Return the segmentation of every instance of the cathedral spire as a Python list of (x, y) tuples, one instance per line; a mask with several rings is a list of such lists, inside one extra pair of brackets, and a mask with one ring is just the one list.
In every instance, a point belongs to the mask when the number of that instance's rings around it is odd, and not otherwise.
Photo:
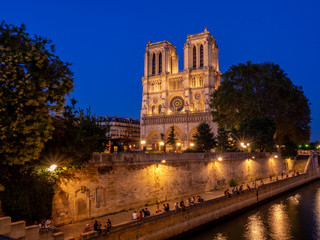
[(206, 25), (204, 32), (207, 33), (209, 32), (207, 27)]

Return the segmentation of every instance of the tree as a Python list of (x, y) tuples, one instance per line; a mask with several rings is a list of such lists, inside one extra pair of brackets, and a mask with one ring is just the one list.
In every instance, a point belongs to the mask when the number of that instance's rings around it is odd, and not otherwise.
[(176, 148), (176, 144), (177, 140), (176, 138), (174, 126), (173, 127), (172, 125), (171, 130), (168, 136), (167, 141), (166, 143), (172, 146), (173, 150), (177, 149)]
[(1, 131), (0, 136), (0, 158), (3, 164), (23, 164), (29, 161), (38, 159), (46, 141), (51, 138), (53, 129), (51, 116), (60, 111), (65, 101), (65, 97), (73, 89), (73, 74), (69, 68), (69, 63), (61, 61), (59, 57), (55, 55), (54, 45), (52, 45), (50, 40), (37, 36), (31, 37), (25, 30), (25, 25), (19, 27), (3, 22), (0, 25), (0, 127)]
[[(54, 116), (52, 120), (54, 128), (53, 137), (45, 143), (45, 148), (42, 150), (40, 160), (28, 162), (23, 165), (15, 165), (0, 169), (0, 176), (7, 176), (0, 178), (0, 183), (4, 186), (4, 190), (0, 192), (0, 197), (3, 208), (6, 214), (11, 216), (15, 221), (25, 219), (29, 225), (41, 219), (50, 217), (52, 210), (52, 204), (55, 188), (55, 184), (59, 176), (68, 174), (68, 169), (78, 169), (91, 158), (93, 152), (103, 152), (109, 140), (106, 134), (109, 130), (109, 126), (103, 126), (91, 115), (90, 108), (85, 111), (75, 108), (76, 101), (72, 99), (71, 106), (66, 106), (62, 116)], [(56, 163), (57, 167), (54, 172), (48, 171), (49, 166)]]
[(231, 133), (230, 131), (226, 131), (223, 127), (219, 127), (218, 129), (217, 138), (216, 137), (217, 143), (217, 150), (222, 152), (227, 151), (232, 149), (232, 141), (230, 140), (231, 136), (230, 137)]
[(197, 130), (196, 134), (193, 135), (196, 150), (202, 152), (210, 152), (210, 150), (216, 146), (216, 140), (213, 133), (212, 134), (211, 129), (208, 123), (201, 123), (197, 126)]
[(310, 136), (310, 111), (309, 102), (302, 91), (302, 87), (295, 86), (280, 67), (279, 65), (272, 63), (254, 64), (248, 61), (247, 64), (239, 64), (231, 67), (228, 71), (223, 74), (223, 81), (217, 91), (213, 92), (210, 105), (212, 109), (213, 121), (217, 122), (219, 126), (224, 126), (229, 129), (234, 127), (239, 129), (240, 124), (248, 120), (268, 118), (274, 122), (276, 126), (275, 139), (279, 145), (285, 141), (286, 137), (297, 143), (307, 141)]
[(110, 139), (107, 135), (110, 129), (109, 125), (102, 126), (91, 113), (90, 108), (85, 111), (75, 107), (76, 103), (75, 99), (71, 99), (71, 105), (64, 107), (64, 111), (62, 117), (56, 116), (53, 120), (53, 124), (55, 128), (52, 139), (48, 140), (41, 154), (41, 159), (45, 159), (44, 165), (49, 165), (48, 162), (57, 163), (61, 166), (72, 168), (79, 168), (91, 158), (93, 152), (103, 152), (105, 149)]
[(274, 143), (275, 125), (273, 121), (269, 119), (265, 118), (263, 119), (256, 119), (248, 120), (240, 124), (239, 131), (240, 134), (246, 139), (250, 142), (250, 147), (252, 151), (257, 151), (262, 152), (267, 151), (271, 152), (274, 148)]

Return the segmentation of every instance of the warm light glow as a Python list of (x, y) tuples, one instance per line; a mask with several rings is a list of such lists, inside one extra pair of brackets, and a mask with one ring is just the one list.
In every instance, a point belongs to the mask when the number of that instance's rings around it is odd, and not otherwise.
[(278, 158), (278, 155), (273, 156), (276, 158)]
[(247, 147), (248, 146), (251, 144), (247, 143)]
[(144, 140), (142, 140), (141, 143), (143, 145), (147, 142)]
[(181, 146), (181, 143), (179, 142), (178, 141), (177, 146)]
[(254, 157), (256, 156), (252, 156), (252, 159), (256, 158)]
[(166, 160), (163, 160), (160, 162), (165, 163), (166, 163)]
[(164, 142), (160, 142), (160, 146), (163, 146), (164, 144)]
[(242, 141), (240, 145), (243, 147), (244, 147), (244, 143)]
[(221, 161), (222, 161), (222, 157), (219, 157), (218, 160)]
[(57, 165), (54, 164), (50, 166), (49, 171), (54, 171), (56, 169)]
[(190, 146), (193, 147), (194, 145), (194, 143), (190, 143)]

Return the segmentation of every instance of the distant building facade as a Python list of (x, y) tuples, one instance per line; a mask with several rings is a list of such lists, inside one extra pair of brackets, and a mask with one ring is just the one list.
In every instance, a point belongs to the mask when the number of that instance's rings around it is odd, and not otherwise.
[(142, 97), (141, 120), (141, 142), (144, 148), (151, 150), (156, 150), (160, 149), (160, 143), (167, 139), (172, 126), (175, 128), (176, 137), (182, 150), (192, 146), (193, 136), (196, 131), (196, 127), (202, 122), (207, 122), (215, 133), (218, 127), (212, 121), (211, 110), (209, 104), (210, 100), (210, 96), (220, 84), (221, 78), (221, 74), (219, 70), (218, 51), (218, 45), (206, 27), (203, 33), (188, 35), (184, 48), (184, 70), (179, 73), (178, 62), (178, 56), (176, 51), (176, 47), (167, 41), (163, 41), (154, 43), (149, 42), (146, 47), (144, 66), (144, 76), (142, 79), (143, 92)]
[(97, 121), (104, 125), (109, 124), (110, 128), (110, 132), (106, 135), (112, 138), (108, 147), (110, 152), (128, 151), (135, 150), (139, 150), (140, 134), (140, 121), (129, 118), (118, 117), (116, 116), (112, 117), (107, 116), (103, 117), (97, 117)]

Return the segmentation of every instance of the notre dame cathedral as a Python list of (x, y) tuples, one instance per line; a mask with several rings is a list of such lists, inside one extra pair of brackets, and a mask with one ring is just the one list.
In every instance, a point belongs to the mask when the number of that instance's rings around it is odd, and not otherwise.
[(146, 51), (144, 57), (144, 76), (142, 79), (143, 90), (141, 116), (140, 132), (142, 147), (151, 150), (156, 150), (160, 149), (161, 142), (165, 142), (170, 132), (172, 126), (174, 126), (177, 143), (180, 149), (192, 148), (193, 144), (193, 136), (196, 131), (196, 127), (202, 122), (207, 122), (211, 127), (212, 131), (216, 133), (218, 127), (212, 122), (211, 111), (209, 104), (211, 94), (220, 84), (221, 78), (221, 74), (219, 70), (218, 53), (218, 46), (214, 38), (206, 28), (203, 32), (196, 34), (188, 35), (184, 48), (184, 70), (179, 73), (178, 58), (175, 45), (174, 47), (169, 41), (162, 41), (154, 43), (149, 42), (146, 46)]

